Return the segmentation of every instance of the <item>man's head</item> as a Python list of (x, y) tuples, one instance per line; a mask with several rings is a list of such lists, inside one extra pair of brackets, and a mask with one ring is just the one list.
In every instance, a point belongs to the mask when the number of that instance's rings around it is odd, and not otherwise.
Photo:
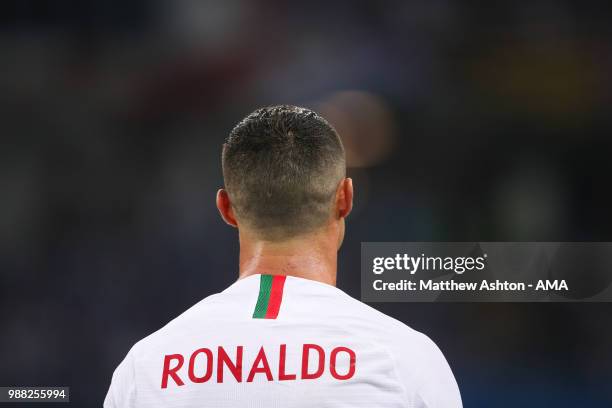
[(223, 148), (222, 160), (225, 189), (218, 192), (217, 205), (224, 219), (230, 224), (247, 230), (262, 240), (271, 241), (284, 240), (314, 232), (334, 222), (342, 224), (340, 230), (343, 234), (343, 220), (350, 211), (352, 203), (352, 185), (350, 179), (345, 178), (346, 167), (344, 150), (339, 136), (330, 124), (315, 112), (304, 108), (284, 105), (258, 109), (242, 120), (231, 132)]

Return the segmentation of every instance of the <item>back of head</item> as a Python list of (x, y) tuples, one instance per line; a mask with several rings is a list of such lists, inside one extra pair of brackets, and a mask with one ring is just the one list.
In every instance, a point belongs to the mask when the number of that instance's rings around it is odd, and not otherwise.
[(244, 225), (264, 239), (274, 241), (301, 235), (315, 230), (325, 224), (332, 214), (333, 202), (338, 184), (345, 176), (345, 153), (338, 134), (326, 120), (311, 110), (293, 106), (283, 105), (259, 109), (244, 118), (231, 132), (224, 146), (222, 159), (225, 184), (233, 209), (240, 224)]

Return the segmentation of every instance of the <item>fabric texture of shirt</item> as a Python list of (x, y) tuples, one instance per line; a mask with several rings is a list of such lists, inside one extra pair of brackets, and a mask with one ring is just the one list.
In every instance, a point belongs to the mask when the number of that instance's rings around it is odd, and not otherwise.
[(104, 408), (242, 407), (265, 408), (315, 407), (458, 408), (462, 406), (458, 386), (447, 362), (439, 349), (428, 337), (352, 298), (334, 286), (301, 278), (264, 275), (253, 275), (239, 280), (221, 293), (207, 297), (170, 322), (166, 326), (135, 344), (113, 374), (111, 385), (104, 403)]

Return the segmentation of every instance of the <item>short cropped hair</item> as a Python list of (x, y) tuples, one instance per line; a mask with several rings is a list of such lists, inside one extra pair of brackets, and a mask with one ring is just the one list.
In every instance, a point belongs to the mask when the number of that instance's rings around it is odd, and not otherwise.
[(239, 122), (231, 132), (223, 146), (222, 160), (224, 183), (237, 218), (266, 240), (280, 240), (310, 232), (323, 225), (331, 217), (333, 199), (339, 183), (346, 175), (345, 153), (341, 140), (334, 128), (321, 116), (309, 109), (287, 105), (281, 105), (258, 109)]

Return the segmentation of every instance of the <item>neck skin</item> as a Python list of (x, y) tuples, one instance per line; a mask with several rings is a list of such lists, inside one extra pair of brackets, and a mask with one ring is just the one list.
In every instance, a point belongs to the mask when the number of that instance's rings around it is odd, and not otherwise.
[(264, 274), (292, 276), (316, 281), (336, 286), (338, 240), (324, 228), (323, 230), (298, 237), (278, 242), (265, 241), (255, 238), (252, 234), (239, 230), (240, 247), (239, 270), (239, 279), (256, 274)]

